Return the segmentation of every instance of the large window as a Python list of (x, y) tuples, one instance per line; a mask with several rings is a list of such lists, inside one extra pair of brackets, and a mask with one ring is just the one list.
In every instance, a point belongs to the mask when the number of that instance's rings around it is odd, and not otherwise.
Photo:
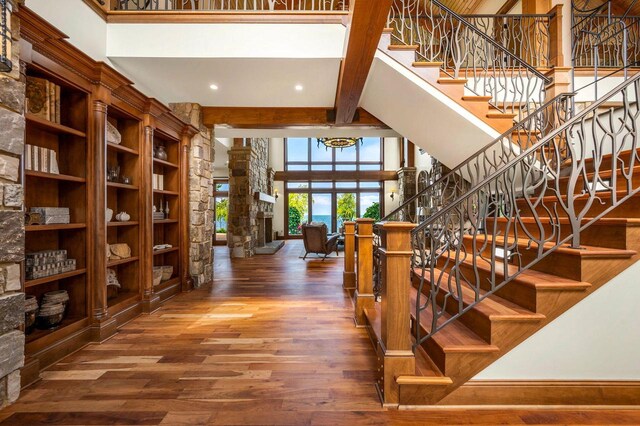
[(229, 185), (228, 180), (224, 179), (214, 180), (214, 203), (215, 207), (214, 228), (215, 228), (213, 245), (225, 245), (227, 242), (228, 216), (229, 200)]
[[(353, 220), (359, 217), (369, 217), (380, 220), (383, 181), (358, 180), (360, 171), (383, 171), (383, 146), (381, 138), (364, 138), (362, 144), (343, 149), (329, 149), (312, 138), (287, 138), (285, 142), (285, 170), (292, 172), (309, 172), (302, 175), (307, 177), (304, 181), (286, 181), (286, 223), (287, 235), (292, 236), (301, 235), (301, 225), (311, 222), (321, 222), (327, 224), (329, 232), (338, 232), (345, 221)], [(350, 175), (346, 181), (344, 175)], [(318, 175), (325, 176), (318, 179)]]
[(362, 143), (349, 148), (339, 149), (328, 149), (314, 138), (286, 138), (285, 165), (285, 171), (374, 171), (383, 169), (383, 146), (381, 138), (363, 138)]

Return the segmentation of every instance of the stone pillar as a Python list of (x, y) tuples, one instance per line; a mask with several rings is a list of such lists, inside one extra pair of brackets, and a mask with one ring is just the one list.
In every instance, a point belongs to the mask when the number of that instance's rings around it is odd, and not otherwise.
[(255, 254), (255, 250), (259, 229), (257, 221), (258, 212), (273, 212), (273, 204), (255, 200), (254, 193), (259, 192), (268, 193), (272, 184), (268, 164), (268, 139), (257, 138), (248, 140), (245, 146), (236, 143), (229, 151), (229, 165), (230, 173), (229, 184), (228, 245), (232, 257), (251, 257)]
[[(21, 278), (22, 269), (20, 263), (24, 260), (25, 244), (23, 187), (20, 172), (20, 165), (24, 147), (25, 122), (24, 115), (25, 88), (24, 77), (21, 73), (23, 67), (19, 59), (19, 49), (17, 39), (13, 44), (13, 70), (9, 73), (0, 73), (0, 233), (2, 240), (0, 247), (0, 408), (16, 401), (20, 392), (20, 369), (24, 364), (24, 351), (25, 339), (24, 334), (20, 329), (24, 322), (24, 295), (22, 291)], [(18, 36), (19, 21), (14, 12), (12, 26), (14, 38)]]
[[(417, 191), (417, 168), (413, 167), (404, 167), (398, 170), (398, 188), (399, 204), (402, 205), (407, 200), (416, 195)], [(404, 211), (411, 212), (412, 216), (415, 215), (416, 210), (415, 203)], [(409, 220), (409, 218), (403, 218), (403, 220)]]
[(214, 227), (213, 168), (215, 153), (213, 146), (213, 132), (202, 123), (202, 109), (200, 105), (191, 103), (181, 103), (179, 104), (170, 104), (170, 107), (177, 116), (201, 131), (192, 138), (189, 156), (189, 202), (190, 224), (189, 271), (196, 288), (213, 281), (213, 250), (212, 246)]

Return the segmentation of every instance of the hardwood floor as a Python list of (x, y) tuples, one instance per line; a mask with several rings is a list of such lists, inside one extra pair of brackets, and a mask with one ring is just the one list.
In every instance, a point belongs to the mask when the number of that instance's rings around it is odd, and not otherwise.
[(24, 390), (18, 403), (0, 412), (0, 425), (63, 424), (67, 425), (122, 424), (152, 425), (247, 424), (333, 425), (346, 424), (640, 424), (640, 410), (607, 410), (555, 409), (437, 408), (426, 411), (386, 411), (381, 408), (374, 387), (374, 353), (365, 330), (354, 327), (352, 302), (342, 289), (342, 259), (312, 260), (302, 261), (298, 256), (302, 248), (301, 241), (289, 241), (277, 255), (230, 261), (225, 247), (215, 248), (215, 281), (212, 286), (178, 296), (153, 314), (140, 317), (124, 326), (118, 334), (105, 343), (86, 347), (45, 371), (42, 380)]

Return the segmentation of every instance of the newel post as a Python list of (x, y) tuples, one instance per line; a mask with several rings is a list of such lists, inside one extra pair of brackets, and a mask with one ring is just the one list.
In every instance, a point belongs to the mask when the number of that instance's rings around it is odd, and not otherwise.
[(549, 66), (556, 67), (565, 67), (565, 61), (563, 47), (563, 5), (560, 4), (553, 7), (549, 12), (552, 16), (550, 20), (549, 37), (550, 42), (549, 45), (549, 58), (550, 62)]
[(373, 292), (373, 228), (374, 220), (367, 218), (361, 218), (356, 220), (357, 228), (356, 240), (358, 245), (357, 267), (356, 288), (354, 296), (355, 302), (355, 319), (356, 325), (361, 326), (366, 325), (365, 314), (365, 309), (370, 309), (374, 307), (375, 300)]
[(348, 291), (350, 295), (353, 295), (355, 291), (356, 280), (355, 267), (355, 228), (356, 222), (348, 221), (344, 223), (344, 252), (345, 256), (344, 260), (343, 283), (343, 289)]
[(417, 224), (406, 222), (386, 222), (381, 225), (381, 244), (379, 252), (381, 265), (381, 349), (384, 355), (383, 363), (382, 390), (385, 404), (399, 404), (399, 389), (396, 381), (397, 377), (415, 374), (415, 357), (413, 352), (411, 335), (410, 314), (411, 258), (412, 254), (411, 241), (411, 232)]

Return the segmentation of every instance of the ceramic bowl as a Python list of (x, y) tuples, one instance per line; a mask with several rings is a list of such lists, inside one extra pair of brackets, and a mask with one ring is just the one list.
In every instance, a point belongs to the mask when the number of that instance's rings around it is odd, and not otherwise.
[(158, 267), (154, 267), (153, 270), (153, 286), (156, 286), (160, 284), (163, 278), (163, 268), (164, 267), (160, 266)]
[(163, 266), (162, 269), (162, 281), (166, 281), (170, 279), (172, 277), (173, 273), (173, 266), (169, 266)]

